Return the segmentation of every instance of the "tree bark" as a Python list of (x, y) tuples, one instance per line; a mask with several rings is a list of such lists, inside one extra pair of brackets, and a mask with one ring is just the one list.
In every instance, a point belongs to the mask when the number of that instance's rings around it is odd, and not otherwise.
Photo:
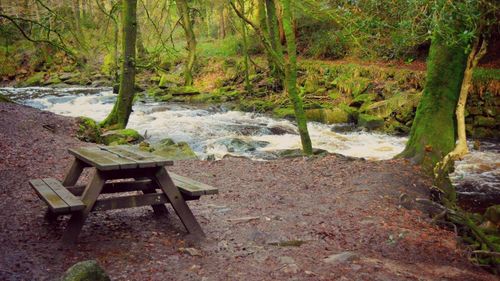
[(122, 129), (126, 127), (132, 110), (133, 99), (135, 94), (135, 67), (136, 45), (137, 21), (136, 16), (137, 0), (122, 0), (122, 45), (123, 59), (121, 67), (121, 72), (119, 93), (113, 109), (106, 119), (100, 124), (104, 127), (116, 129)]
[[(245, 21), (241, 18), (242, 37), (243, 45), (244, 65), (244, 73), (245, 89), (250, 92), (251, 87), (249, 77), (249, 59), (248, 48), (247, 33), (247, 29)], [(241, 12), (245, 15), (245, 11), (244, 0), (239, 1)]]
[[(301, 97), (299, 95), (297, 88), (297, 67), (296, 44), (295, 36), (292, 24), (293, 20), (290, 5), (290, 0), (282, 0), (283, 10), (283, 27), (287, 45), (288, 59), (285, 63), (285, 86), (291, 101), (293, 105), (304, 154), (308, 155), (312, 155), (312, 143), (308, 131), (306, 118)], [(279, 33), (275, 33), (275, 37), (279, 39)]]
[(189, 9), (188, 4), (186, 0), (176, 0), (176, 4), (178, 11), (179, 15), (181, 18), (182, 26), (184, 31), (187, 44), (188, 55), (184, 72), (184, 85), (188, 86), (193, 84), (193, 78), (192, 71), (196, 58), (196, 38), (193, 29), (191, 19), (189, 13)]
[[(275, 0), (265, 0), (267, 15), (266, 21), (267, 29), (271, 43), (272, 48), (278, 53), (282, 53), (283, 51), (279, 34), (278, 25), (278, 20), (276, 11)], [(273, 63), (269, 66), (271, 74), (277, 81), (279, 86), (283, 86), (283, 79), (284, 77), (283, 70), (275, 64)]]
[(405, 149), (399, 156), (412, 159), (416, 164), (421, 164), (424, 169), (431, 172), (435, 165), (440, 160), (454, 148), (456, 137), (456, 124), (454, 116), (455, 110), (459, 96), (467, 60), (467, 55), (465, 51), (465, 47), (460, 45), (449, 46), (439, 38), (435, 38), (431, 43), (430, 51), (427, 63), (427, 74), (426, 83), (421, 101), (418, 106), (415, 118), (410, 133), (410, 137)]

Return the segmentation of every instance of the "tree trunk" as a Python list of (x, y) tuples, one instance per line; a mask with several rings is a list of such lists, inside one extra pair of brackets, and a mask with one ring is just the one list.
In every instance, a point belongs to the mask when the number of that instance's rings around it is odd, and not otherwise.
[(147, 51), (144, 45), (141, 28), (139, 23), (137, 23), (137, 38), (136, 42), (137, 56), (139, 58), (143, 58), (147, 55)]
[(176, 4), (178, 11), (179, 15), (181, 18), (182, 26), (184, 30), (187, 44), (188, 55), (186, 64), (184, 72), (184, 85), (188, 86), (193, 84), (193, 80), (192, 71), (195, 61), (196, 57), (196, 40), (191, 21), (189, 13), (189, 8), (186, 0), (176, 0)]
[(126, 127), (132, 110), (133, 99), (135, 94), (134, 85), (135, 87), (135, 65), (136, 45), (137, 21), (136, 16), (137, 0), (122, 0), (122, 46), (123, 58), (121, 68), (120, 87), (118, 96), (113, 109), (106, 119), (102, 122), (101, 126), (116, 129), (121, 129)]
[[(295, 36), (292, 24), (293, 20), (290, 5), (290, 0), (282, 0), (283, 10), (283, 27), (287, 45), (288, 59), (285, 64), (285, 86), (291, 101), (293, 105), (304, 154), (308, 155), (312, 155), (312, 145), (307, 126), (307, 122), (303, 106), (302, 100), (297, 90), (297, 67), (296, 44)], [(275, 38), (279, 38), (279, 34), (275, 34)]]
[(73, 9), (75, 21), (75, 27), (77, 31), (77, 32), (81, 34), (81, 23), (80, 18), (81, 20), (80, 5), (80, 0), (73, 0)]
[[(266, 23), (268, 32), (272, 47), (276, 53), (282, 53), (283, 49), (282, 47), (278, 29), (278, 21), (276, 12), (276, 8), (274, 0), (265, 0), (267, 14)], [(279, 66), (273, 63), (269, 66), (270, 70), (272, 76), (276, 79), (279, 86), (283, 87), (283, 75), (284, 77), (283, 71)]]
[(224, 7), (222, 4), (220, 10), (219, 16), (220, 14), (219, 25), (219, 39), (224, 39), (226, 35), (226, 26), (225, 22)]
[[(243, 44), (244, 65), (244, 69), (245, 89), (250, 92), (251, 87), (249, 79), (249, 59), (248, 48), (247, 33), (247, 29), (245, 21), (242, 18), (241, 21), (242, 34)], [(239, 1), (241, 12), (245, 15), (245, 11), (244, 0)]]
[(431, 172), (436, 163), (440, 160), (454, 148), (456, 137), (456, 124), (454, 116), (455, 110), (459, 96), (467, 59), (467, 55), (463, 46), (449, 46), (436, 37), (431, 43), (429, 55), (427, 63), (427, 74), (426, 83), (421, 101), (418, 106), (415, 118), (410, 133), (410, 138), (406, 145), (405, 150), (398, 156), (412, 159), (415, 163), (423, 165), (424, 169)]

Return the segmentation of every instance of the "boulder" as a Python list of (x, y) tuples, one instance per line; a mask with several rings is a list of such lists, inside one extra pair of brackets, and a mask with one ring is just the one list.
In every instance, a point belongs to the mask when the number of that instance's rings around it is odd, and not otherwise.
[(381, 118), (385, 118), (389, 116), (394, 112), (400, 114), (402, 119), (406, 119), (405, 116), (413, 112), (413, 108), (417, 106), (419, 101), (421, 97), (421, 93), (406, 92), (402, 92), (394, 95), (388, 99), (382, 101), (376, 102), (366, 107), (362, 112), (368, 114), (376, 116)]
[(103, 270), (95, 260), (89, 260), (85, 261), (79, 262), (69, 268), (61, 279), (63, 281), (109, 281), (111, 280), (104, 270)]
[(357, 125), (360, 127), (363, 127), (369, 130), (372, 130), (377, 129), (384, 126), (384, 119), (381, 118), (377, 116), (366, 114), (359, 114), (358, 119)]
[(153, 149), (152, 153), (172, 160), (198, 159), (194, 152), (186, 142), (182, 142), (176, 143), (172, 140), (167, 138), (162, 140), (157, 144), (153, 146), (154, 151)]
[(65, 81), (69, 80), (70, 79), (75, 78), (80, 75), (80, 73), (70, 72), (64, 72), (66, 73), (62, 73), (59, 75), (59, 79), (64, 82)]
[(255, 141), (253, 140), (247, 141), (237, 138), (232, 138), (228, 139), (225, 139), (217, 141), (216, 143), (222, 145), (226, 147), (228, 152), (249, 152), (257, 150), (257, 148), (261, 148), (266, 146), (270, 143), (269, 142), (263, 141)]
[(87, 142), (100, 143), (101, 141), (101, 129), (98, 123), (94, 120), (90, 118), (86, 117), (78, 117), (77, 119), (78, 129), (76, 135), (76, 136), (79, 140)]
[(112, 82), (106, 79), (98, 79), (100, 80), (96, 80), (92, 81), (91, 86), (94, 87), (107, 87), (112, 86)]
[(192, 86), (178, 86), (180, 87), (175, 87), (169, 88), (169, 93), (173, 95), (173, 96), (190, 95), (195, 95), (200, 94), (200, 91), (196, 88)]
[(183, 82), (181, 77), (177, 75), (173, 74), (166, 73), (162, 73), (160, 78), (158, 86), (161, 88), (167, 88), (174, 87), (178, 85), (181, 85), (182, 83)]
[(25, 87), (38, 86), (42, 85), (43, 81), (44, 83), (44, 78), (46, 74), (45, 72), (36, 72), (25, 80), (25, 81), (21, 83), (21, 86)]
[(339, 108), (332, 109), (310, 109), (305, 111), (307, 119), (311, 121), (314, 121), (329, 124), (347, 123), (349, 120), (349, 114), (343, 110)]
[(106, 132), (101, 135), (102, 141), (103, 144), (110, 145), (134, 144), (142, 142), (145, 138), (136, 131), (137, 130), (130, 129), (122, 129), (118, 130), (111, 130)]
[(59, 84), (63, 81), (56, 75), (51, 75), (50, 78), (42, 83), (45, 87), (46, 86), (57, 84)]

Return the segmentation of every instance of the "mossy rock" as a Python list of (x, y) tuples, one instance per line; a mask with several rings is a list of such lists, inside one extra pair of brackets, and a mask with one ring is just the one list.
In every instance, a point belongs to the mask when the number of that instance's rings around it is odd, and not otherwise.
[(496, 224), (500, 224), (500, 205), (494, 205), (489, 207), (488, 207), (484, 215), (484, 218)]
[(352, 99), (354, 100), (350, 103), (350, 106), (354, 107), (359, 108), (363, 106), (364, 107), (369, 105), (376, 99), (377, 95), (378, 94), (372, 93), (366, 93), (358, 95), (356, 98)]
[(50, 78), (42, 83), (45, 86), (54, 85), (62, 83), (62, 80), (56, 75), (51, 75)]
[(495, 118), (491, 117), (480, 116), (476, 116), (474, 119), (474, 125), (477, 126), (485, 127), (490, 128), (494, 128), (497, 124)]
[[(303, 157), (304, 155), (303, 151), (300, 149), (287, 149), (283, 150), (279, 150), (274, 153), (280, 158), (290, 158)], [(318, 155), (316, 156), (323, 155), (328, 155), (328, 151), (322, 149), (314, 148), (313, 149), (313, 155)]]
[(79, 262), (69, 268), (61, 279), (61, 281), (109, 281), (111, 280), (104, 270), (103, 270), (95, 260), (89, 260), (85, 261)]
[(162, 73), (160, 77), (159, 84), (157, 85), (161, 88), (166, 88), (175, 86), (183, 84), (182, 83), (182, 78), (179, 76), (174, 74), (166, 73)]
[(13, 103), (13, 101), (9, 98), (1, 94), (0, 95), (0, 103), (4, 102), (5, 103)]
[(107, 145), (113, 145), (132, 144), (139, 143), (144, 140), (144, 137), (137, 132), (136, 130), (130, 129), (121, 129), (119, 130), (114, 130), (108, 131), (104, 133), (101, 136), (102, 140), (102, 144), (103, 143)]
[(273, 116), (280, 118), (286, 118), (290, 119), (291, 118), (295, 118), (295, 114), (294, 109), (290, 107), (283, 108), (279, 107), (281, 108), (275, 108), (273, 111)]
[(46, 72), (36, 72), (25, 80), (25, 81), (21, 83), (21, 86), (25, 87), (38, 86), (42, 85), (44, 81), (44, 78), (46, 74)]
[(169, 88), (168, 92), (174, 96), (187, 95), (196, 95), (200, 94), (200, 90), (193, 86), (180, 86), (179, 87), (175, 87)]
[(377, 116), (375, 116), (367, 114), (359, 114), (358, 119), (357, 125), (360, 127), (363, 127), (369, 130), (372, 130), (380, 128), (384, 126), (384, 119)]
[(272, 110), (275, 106), (271, 101), (256, 99), (252, 100), (242, 100), (239, 105), (239, 109), (243, 111), (250, 112), (256, 112), (263, 113)]
[(172, 160), (179, 160), (194, 159), (198, 159), (194, 152), (186, 142), (182, 142), (176, 143), (170, 139), (164, 139), (157, 144), (153, 146), (154, 149), (152, 153), (166, 158)]
[(349, 120), (349, 114), (343, 110), (339, 108), (335, 108), (333, 109), (310, 109), (305, 111), (307, 119), (311, 121), (314, 121), (323, 123), (328, 124), (347, 123)]
[(419, 102), (421, 97), (421, 93), (401, 92), (396, 94), (389, 99), (373, 103), (365, 108), (361, 112), (372, 115), (377, 116), (381, 118), (386, 118), (394, 112), (399, 113), (403, 113), (406, 115), (412, 113), (414, 108), (416, 108)]
[(101, 141), (101, 129), (99, 124), (94, 120), (90, 118), (86, 117), (78, 117), (77, 119), (78, 129), (76, 135), (76, 136), (79, 140), (87, 142), (100, 143)]

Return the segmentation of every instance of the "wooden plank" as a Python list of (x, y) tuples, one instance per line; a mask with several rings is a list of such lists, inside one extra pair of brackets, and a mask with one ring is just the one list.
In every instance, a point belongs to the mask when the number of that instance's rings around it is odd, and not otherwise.
[(168, 174), (165, 168), (160, 168), (155, 175), (155, 180), (158, 186), (160, 186), (163, 191), (167, 197), (171, 205), (181, 220), (181, 221), (189, 233), (200, 238), (205, 236), (201, 227), (195, 218), (192, 212), (189, 207), (186, 203), (181, 194), (178, 188), (177, 188)]
[(96, 151), (91, 148), (79, 148), (77, 149), (69, 149), (68, 151), (80, 160), (93, 166), (100, 170), (112, 170), (120, 168), (120, 164), (106, 157), (101, 153)]
[(87, 164), (76, 158), (75, 158), (68, 172), (67, 173), (65, 178), (62, 183), (63, 186), (71, 186), (75, 185), (84, 169), (87, 165)]
[(70, 211), (70, 207), (43, 181), (39, 179), (29, 180), (30, 185), (34, 188), (39, 197), (46, 202), (53, 213), (66, 213)]
[(102, 199), (97, 200), (94, 205), (93, 211), (103, 211), (117, 209), (139, 207), (146, 206), (150, 205), (155, 206), (164, 204), (169, 202), (164, 193), (150, 193), (148, 194), (134, 195), (118, 197)]
[(125, 151), (131, 154), (131, 158), (142, 161), (143, 164), (138, 167), (154, 167), (169, 166), (173, 165), (173, 161), (163, 157), (144, 151), (143, 151), (138, 148), (130, 146), (116, 146), (112, 148), (115, 150)]
[(115, 153), (118, 155), (136, 163), (137, 163), (137, 167), (144, 168), (151, 167), (155, 167), (157, 166), (156, 159), (152, 158), (150, 154), (146, 156), (142, 156), (138, 154), (133, 151), (127, 149), (123, 146), (119, 146), (105, 147), (99, 146), (100, 149), (108, 151), (111, 153)]
[(53, 178), (46, 178), (41, 180), (43, 180), (70, 208), (70, 211), (77, 211), (82, 210), (85, 206), (83, 202), (68, 191), (57, 179)]
[(170, 177), (171, 177), (175, 184), (181, 191), (183, 193), (193, 196), (209, 195), (214, 194), (218, 194), (218, 189), (209, 185), (202, 183), (186, 177), (181, 176), (171, 172), (169, 172)]
[(102, 176), (101, 172), (98, 170), (96, 170), (93, 176), (91, 182), (87, 186), (81, 198), (85, 205), (85, 208), (82, 210), (77, 212), (73, 212), (71, 217), (66, 228), (62, 238), (64, 243), (72, 244), (76, 241), (86, 219), (89, 213), (92, 209), (98, 197), (101, 192), (106, 178)]

